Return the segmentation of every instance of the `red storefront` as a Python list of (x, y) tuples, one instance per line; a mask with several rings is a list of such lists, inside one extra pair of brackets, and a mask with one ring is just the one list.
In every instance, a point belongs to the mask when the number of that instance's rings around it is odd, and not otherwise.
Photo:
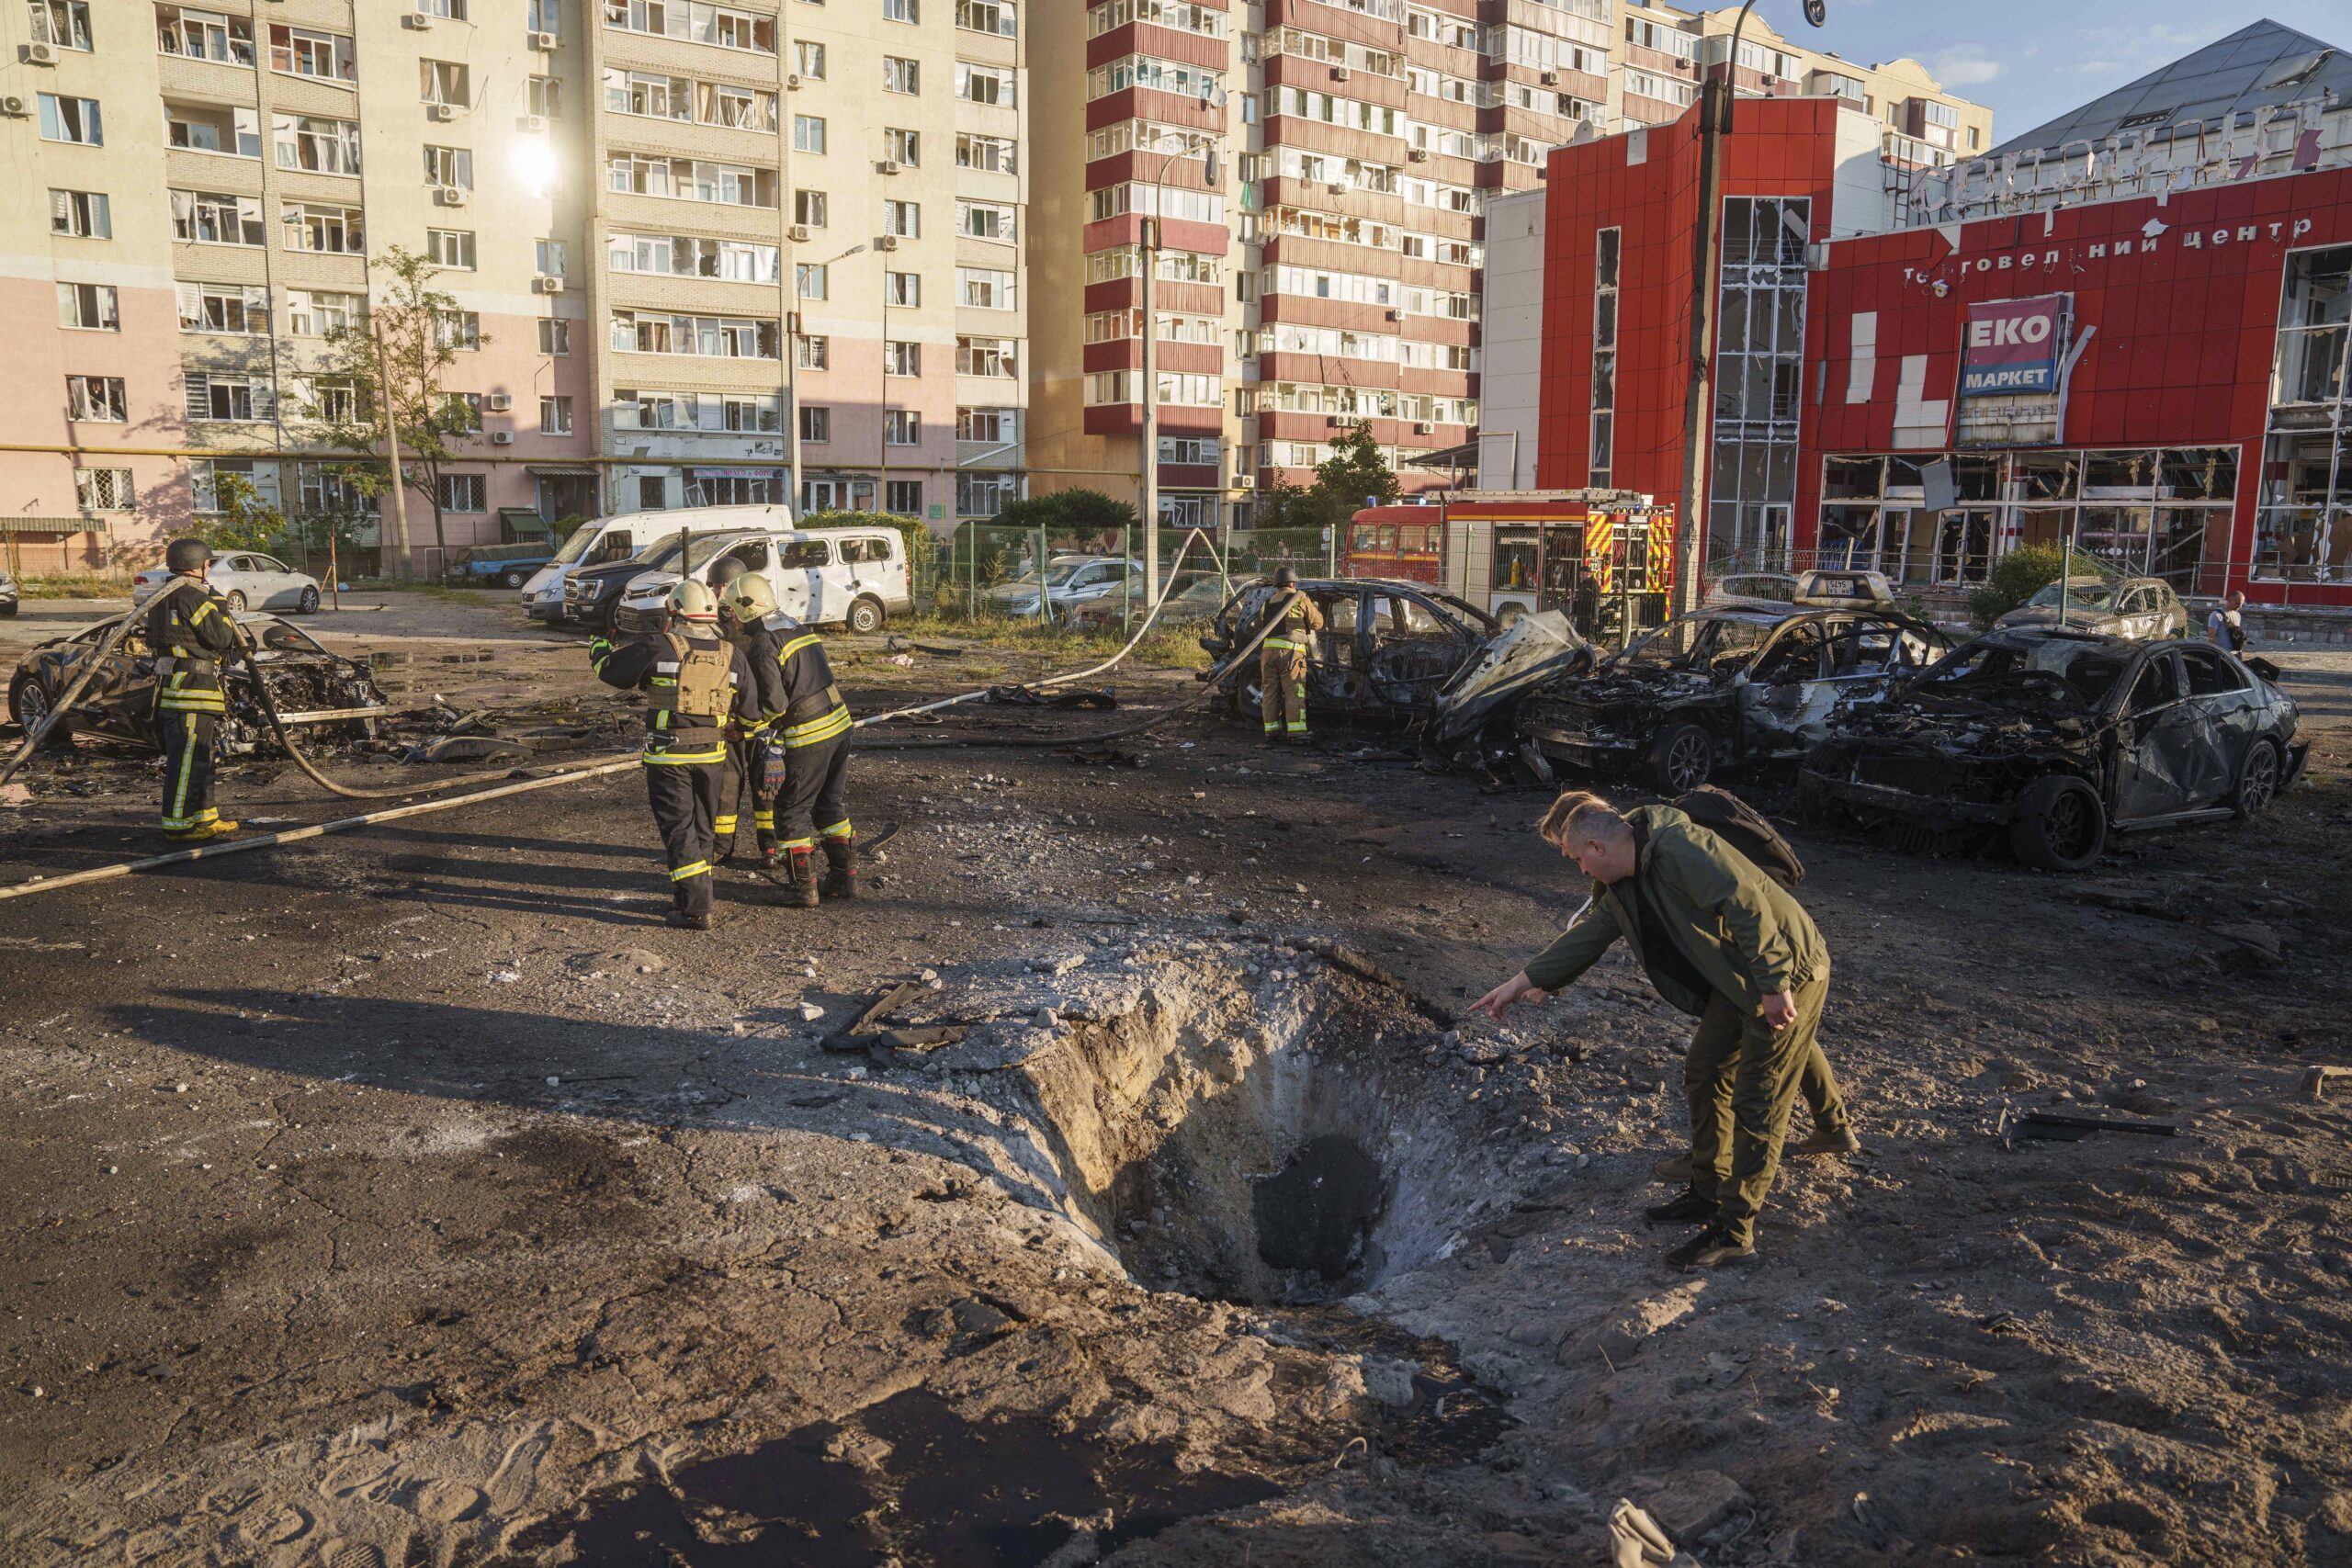
[[(1725, 214), (1707, 549), (1712, 569), (1866, 565), (1919, 591), (1963, 589), (2016, 543), (2060, 540), (2199, 594), (2240, 586), (2256, 601), (2352, 607), (2352, 384), (2346, 368), (2352, 284), (2352, 172), (2341, 111), (2267, 157), (2214, 161), (2165, 194), (2032, 207), (1986, 220), (1869, 232), (1872, 180), (1856, 160), (1851, 113), (1827, 99), (1743, 100), (1726, 146)], [(1548, 170), (1540, 479), (1546, 486), (1611, 484), (1676, 498), (1681, 476), (1697, 148), (1694, 115), (1673, 126), (1555, 152)]]

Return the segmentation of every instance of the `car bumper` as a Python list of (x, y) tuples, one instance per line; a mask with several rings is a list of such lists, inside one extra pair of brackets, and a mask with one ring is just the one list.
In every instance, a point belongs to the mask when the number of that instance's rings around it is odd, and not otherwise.
[(2288, 748), (2287, 767), (2279, 787), (2283, 790), (2292, 786), (2301, 780), (2309, 759), (2311, 743), (2308, 739), (2290, 743)]
[(658, 629), (667, 619), (666, 609), (659, 607), (634, 606), (624, 604), (614, 607), (611, 615), (611, 625), (616, 633), (633, 636)]
[(1846, 804), (1912, 818), (1946, 822), (1967, 822), (1996, 825), (2008, 823), (2015, 813), (2009, 805), (1961, 800), (1946, 796), (1925, 795), (1894, 786), (1838, 778), (1810, 772), (1803, 775), (1807, 787)]
[(1525, 733), (1550, 755), (1581, 768), (1599, 770), (1623, 767), (1634, 761), (1639, 755), (1639, 747), (1630, 741), (1613, 738), (1602, 739), (1582, 732), (1534, 727)]

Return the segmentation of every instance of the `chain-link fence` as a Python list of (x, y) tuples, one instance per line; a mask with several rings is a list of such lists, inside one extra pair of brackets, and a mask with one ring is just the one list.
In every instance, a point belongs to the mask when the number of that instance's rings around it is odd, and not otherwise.
[(945, 618), (1013, 623), (1088, 632), (1131, 628), (1148, 610), (1157, 586), (1168, 590), (1159, 625), (1172, 626), (1212, 619), (1239, 584), (1289, 564), (1303, 576), (1326, 575), (1335, 568), (1330, 545), (1317, 528), (1222, 536), (1164, 527), (1157, 534), (1157, 577), (1147, 579), (1143, 530), (1134, 526), (1082, 529), (1023, 528), (968, 523), (914, 563), (917, 607)]

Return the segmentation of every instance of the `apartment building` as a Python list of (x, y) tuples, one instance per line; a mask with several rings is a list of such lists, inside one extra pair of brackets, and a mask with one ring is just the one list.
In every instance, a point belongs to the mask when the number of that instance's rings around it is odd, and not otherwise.
[[(1127, 491), (1141, 470), (1141, 259), (1159, 215), (1156, 365), (1162, 516), (1171, 524), (1249, 521), (1253, 495), (1280, 481), (1306, 482), (1335, 431), (1366, 419), (1411, 492), (1444, 482), (1412, 459), (1462, 446), (1478, 425), (1485, 346), (1480, 319), (1487, 204), (1537, 186), (1550, 149), (1622, 127), (1671, 121), (1694, 101), (1702, 63), (1727, 53), (1736, 14), (1596, 0), (1092, 0), (1084, 26), (1038, 39), (1034, 63), (1047, 97), (1039, 110), (1037, 285), (1051, 298), (1085, 303), (1038, 320), (1033, 386), (1038, 486), (1100, 482)], [(1990, 134), (1986, 112), (1949, 96), (1912, 61), (1863, 68), (1793, 46), (1751, 16), (1735, 73), (1743, 90), (1762, 95), (1857, 93), (1923, 164), (1966, 153)]]
[[(1978, 154), (1991, 147), (1991, 110), (1949, 93), (1916, 59), (1901, 58), (1881, 64), (1861, 64), (1781, 34), (1753, 12), (1740, 31), (1732, 75), (1737, 92), (1751, 96), (1836, 96), (1880, 123), (1883, 157), (1898, 165), (1934, 170)], [(1623, 66), (1611, 104), (1611, 126), (1663, 123), (1676, 118), (1695, 102), (1703, 69), (1729, 61), (1740, 9), (1690, 10), (1628, 0), (1622, 12)]]
[[(566, 513), (786, 498), (797, 461), (803, 505), (885, 507), (941, 525), (1017, 492), (1026, 423), (1023, 38), (1013, 0), (876, 0), (869, 6), (685, 0), (220, 0), (212, 6), (7, 0), (0, 4), (0, 135), (20, 176), (0, 191), (0, 291), (17, 369), (0, 396), (13, 440), (1, 457), (15, 541), (50, 540), (31, 559), (132, 557), (219, 503), (219, 477), (235, 473), (295, 518), (368, 513), (361, 541), (430, 569), (438, 550), (524, 535)], [(451, 391), (473, 404), (481, 425), (431, 500), (410, 493), (406, 540), (352, 492), (318, 419), (351, 393), (322, 372), (323, 336), (386, 285), (371, 260), (395, 243), (433, 257), (453, 299)]]

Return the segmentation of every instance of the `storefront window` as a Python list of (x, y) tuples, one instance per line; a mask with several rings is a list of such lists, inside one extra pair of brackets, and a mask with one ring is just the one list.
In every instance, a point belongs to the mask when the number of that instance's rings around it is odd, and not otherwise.
[(1725, 241), (1717, 309), (1713, 442), (1708, 525), (1710, 555), (1726, 570), (1777, 569), (1789, 565), (1789, 521), (1794, 489), (1795, 454), (1804, 382), (1805, 251), (1810, 227), (1810, 202), (1804, 198), (1731, 197), (1724, 202)]
[(2341, 582), (2352, 578), (2352, 368), (2347, 368), (2346, 338), (2352, 332), (2352, 245), (2290, 254), (2284, 283), (2276, 350), (2269, 435), (2265, 446), (2251, 564), (2253, 577), (2289, 582)]

